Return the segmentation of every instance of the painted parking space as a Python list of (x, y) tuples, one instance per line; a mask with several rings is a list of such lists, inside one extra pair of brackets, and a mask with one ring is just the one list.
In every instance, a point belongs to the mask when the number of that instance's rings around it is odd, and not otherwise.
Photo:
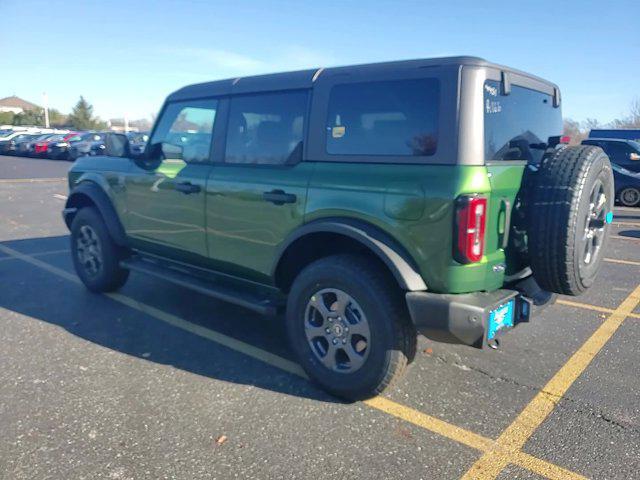
[[(296, 374), (280, 323), (166, 284), (135, 275), (116, 298), (90, 294), (79, 285), (69, 262), (67, 232), (59, 216), (60, 202), (47, 187), (26, 185), (0, 185), (0, 193), (7, 201), (1, 215), (17, 213), (34, 216), (22, 231), (2, 231), (0, 257), (0, 278), (11, 278), (10, 286), (0, 297), (0, 319), (8, 348), (0, 352), (1, 364), (9, 366), (0, 377), (0, 385), (8, 386), (14, 414), (10, 418), (0, 411), (0, 422), (9, 434), (0, 443), (0, 458), (10, 458), (7, 468), (27, 478), (41, 476), (110, 476), (156, 477), (167, 472), (195, 477), (214, 471), (222, 478), (235, 474), (246, 477), (296, 477), (363, 478), (381, 475), (394, 478), (458, 478), (495, 447), (494, 442), (634, 289), (633, 264), (607, 263), (603, 278), (610, 284), (588, 297), (573, 298), (581, 306), (556, 305), (504, 337), (500, 351), (484, 351), (420, 340), (417, 357), (407, 377), (386, 397), (367, 403), (346, 404), (330, 397)], [(594, 478), (633, 478), (629, 473), (637, 464), (637, 387), (627, 377), (633, 369), (638, 321), (628, 317), (606, 342), (523, 446), (523, 453), (511, 454), (497, 478), (576, 478), (572, 472)], [(612, 242), (625, 258), (634, 259), (633, 242)], [(606, 255), (616, 260), (618, 251), (610, 248)], [(589, 304), (609, 309), (601, 312), (588, 308)], [(216, 443), (222, 434), (228, 440)]]

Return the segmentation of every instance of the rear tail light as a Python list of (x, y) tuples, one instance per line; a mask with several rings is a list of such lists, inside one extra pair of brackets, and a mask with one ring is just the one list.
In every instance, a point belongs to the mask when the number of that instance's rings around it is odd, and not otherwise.
[(487, 199), (477, 195), (463, 195), (458, 198), (456, 207), (457, 243), (454, 248), (454, 255), (457, 260), (462, 263), (471, 263), (480, 261), (484, 253)]

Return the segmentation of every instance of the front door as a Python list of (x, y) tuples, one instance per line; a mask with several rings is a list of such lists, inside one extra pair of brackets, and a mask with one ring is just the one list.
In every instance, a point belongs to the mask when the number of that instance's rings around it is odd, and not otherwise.
[(212, 137), (217, 108), (217, 99), (208, 99), (168, 103), (163, 111), (148, 145), (145, 158), (136, 162), (135, 166), (126, 177), (127, 209), (125, 219), (127, 234), (137, 243), (148, 249), (173, 257), (180, 257), (181, 252), (207, 257), (207, 246), (205, 238), (205, 188), (208, 175), (212, 167), (211, 158)]
[(212, 167), (207, 185), (207, 235), (210, 257), (219, 269), (231, 274), (262, 280), (268, 276), (276, 253), (284, 238), (303, 222), (307, 190), (313, 164), (301, 161), (308, 95), (307, 91), (294, 90), (285, 92), (233, 96), (230, 100), (228, 125), (226, 139), (225, 161)]

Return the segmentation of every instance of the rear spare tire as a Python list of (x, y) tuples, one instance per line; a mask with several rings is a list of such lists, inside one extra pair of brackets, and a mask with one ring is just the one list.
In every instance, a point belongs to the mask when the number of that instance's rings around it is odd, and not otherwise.
[(528, 212), (528, 248), (532, 271), (537, 282), (544, 290), (569, 295), (579, 295), (592, 285), (600, 268), (609, 233), (615, 196), (612, 169), (607, 155), (598, 147), (582, 145), (563, 147), (543, 160), (534, 177)]

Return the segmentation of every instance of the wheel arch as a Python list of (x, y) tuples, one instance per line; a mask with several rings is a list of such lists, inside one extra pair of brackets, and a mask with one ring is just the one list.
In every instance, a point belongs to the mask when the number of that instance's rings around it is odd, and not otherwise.
[(66, 226), (70, 228), (76, 213), (80, 209), (86, 207), (95, 207), (99, 212), (104, 221), (111, 236), (116, 244), (120, 246), (127, 246), (127, 241), (125, 231), (108, 195), (101, 186), (92, 181), (84, 181), (73, 188), (66, 202), (63, 212), (63, 216)]
[(363, 221), (344, 218), (328, 218), (310, 222), (297, 229), (283, 243), (276, 254), (271, 274), (276, 285), (284, 291), (288, 291), (296, 275), (307, 265), (313, 261), (333, 253), (358, 252), (370, 254), (378, 260), (393, 276), (401, 289), (409, 291), (427, 290), (427, 287), (415, 263), (404, 247), (380, 228)]

